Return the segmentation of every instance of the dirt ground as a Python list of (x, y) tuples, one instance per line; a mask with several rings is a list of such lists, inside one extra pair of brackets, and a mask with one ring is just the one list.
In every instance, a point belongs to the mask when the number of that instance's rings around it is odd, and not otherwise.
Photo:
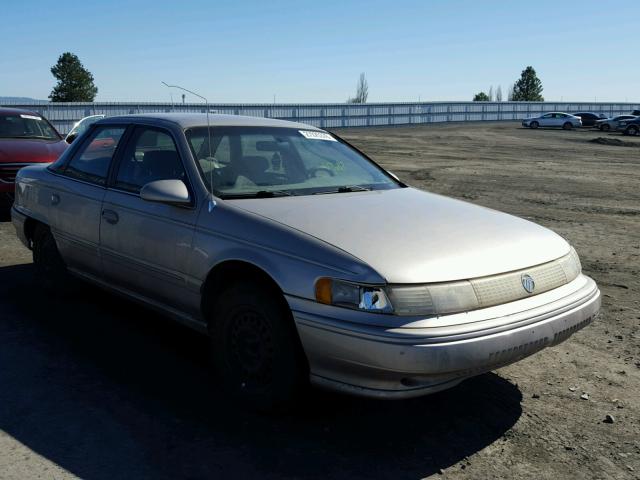
[[(17, 243), (11, 224), (0, 222), (0, 479), (49, 478), (126, 479), (157, 478), (426, 478), (634, 479), (640, 477), (640, 153), (640, 139), (592, 142), (595, 138), (620, 139), (619, 135), (588, 131), (524, 130), (515, 123), (471, 123), (337, 131), (409, 184), (521, 216), (551, 228), (569, 240), (580, 253), (584, 271), (598, 282), (604, 296), (600, 319), (564, 343), (501, 370), (472, 379), (451, 390), (425, 398), (395, 402), (370, 401), (320, 392), (299, 412), (277, 417), (248, 414), (229, 405), (208, 377), (206, 343), (201, 337), (148, 311), (90, 287), (83, 288), (72, 298), (49, 298), (34, 290), (29, 252)], [(614, 423), (603, 422), (611, 414)]]

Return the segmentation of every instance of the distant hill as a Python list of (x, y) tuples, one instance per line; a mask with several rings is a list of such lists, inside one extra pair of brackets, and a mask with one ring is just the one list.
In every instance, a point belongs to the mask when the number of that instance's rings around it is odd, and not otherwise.
[(44, 101), (46, 100), (41, 100), (28, 97), (20, 97), (4, 96), (0, 96), (0, 103), (31, 103)]

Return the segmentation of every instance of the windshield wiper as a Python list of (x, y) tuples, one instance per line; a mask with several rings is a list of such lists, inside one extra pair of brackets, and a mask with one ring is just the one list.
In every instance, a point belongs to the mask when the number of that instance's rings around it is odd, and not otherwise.
[(372, 189), (370, 188), (359, 185), (350, 185), (346, 186), (341, 186), (334, 190), (330, 190), (317, 192), (313, 193), (314, 195), (323, 194), (344, 193), (364, 191), (369, 191)]
[(10, 136), (0, 137), (2, 138), (23, 139), (40, 139), (55, 140), (55, 138), (47, 136), (26, 135), (22, 135), (18, 136)]
[(290, 192), (282, 190), (260, 190), (262, 191), (247, 193), (229, 194), (221, 196), (224, 199), (230, 199), (253, 198), (269, 198), (285, 196), (290, 196), (294, 195)]

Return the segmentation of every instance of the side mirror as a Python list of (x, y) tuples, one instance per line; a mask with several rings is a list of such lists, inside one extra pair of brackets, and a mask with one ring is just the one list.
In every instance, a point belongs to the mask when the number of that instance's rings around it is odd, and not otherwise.
[(65, 141), (69, 144), (71, 144), (77, 137), (77, 133), (72, 133), (68, 135), (67, 135), (65, 139)]
[(141, 188), (140, 197), (146, 201), (174, 205), (187, 205), (191, 203), (190, 195), (186, 186), (181, 180), (173, 179), (169, 180), (159, 180), (148, 183)]

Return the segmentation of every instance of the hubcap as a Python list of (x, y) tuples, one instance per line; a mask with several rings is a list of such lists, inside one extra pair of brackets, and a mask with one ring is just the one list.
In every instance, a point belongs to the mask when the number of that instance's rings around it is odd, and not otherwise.
[(264, 385), (270, 382), (272, 374), (274, 354), (272, 332), (269, 324), (262, 314), (247, 308), (240, 308), (232, 316), (228, 332), (231, 351), (231, 361), (233, 367), (242, 379), (243, 384), (250, 382), (254, 384)]

